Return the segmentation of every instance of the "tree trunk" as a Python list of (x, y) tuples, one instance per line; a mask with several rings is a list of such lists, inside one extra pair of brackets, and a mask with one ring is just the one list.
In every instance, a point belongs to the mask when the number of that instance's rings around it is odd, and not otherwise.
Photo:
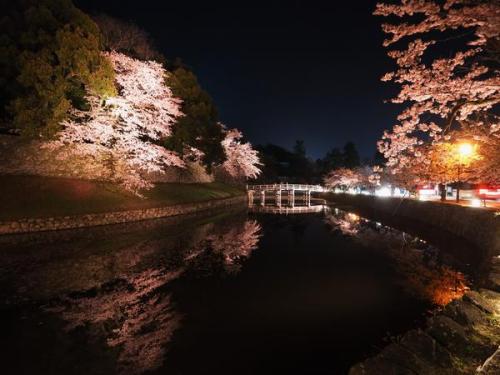
[(442, 183), (440, 184), (439, 185), (440, 195), (441, 201), (446, 201), (446, 185)]

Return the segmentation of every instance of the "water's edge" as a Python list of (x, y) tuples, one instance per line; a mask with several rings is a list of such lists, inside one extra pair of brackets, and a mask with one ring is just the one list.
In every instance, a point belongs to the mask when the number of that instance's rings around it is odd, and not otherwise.
[[(500, 325), (498, 320), (500, 316), (500, 285), (497, 280), (496, 290), (486, 289), (467, 292), (461, 299), (451, 302), (444, 309), (428, 319), (424, 328), (411, 330), (387, 346), (377, 355), (353, 366), (349, 371), (349, 375), (359, 375), (399, 373), (432, 374), (498, 374), (500, 369)], [(500, 273), (500, 261), (496, 258), (495, 270)]]
[[(486, 274), (489, 266), (491, 257), (500, 255), (500, 217), (491, 211), (485, 211), (472, 208), (431, 202), (426, 202), (397, 198), (385, 198), (357, 195), (328, 193), (322, 196), (329, 202), (341, 208), (345, 208), (356, 212), (370, 219), (380, 221), (390, 226), (417, 236), (434, 243), (437, 247), (445, 249), (452, 255), (465, 263), (472, 264), (482, 274)], [(450, 240), (454, 240), (453, 246), (450, 246)]]
[(233, 197), (206, 201), (205, 202), (191, 203), (152, 208), (91, 214), (40, 218), (28, 218), (11, 221), (6, 221), (0, 222), (0, 235), (71, 229), (125, 223), (190, 214), (202, 211), (209, 211), (215, 209), (237, 205), (245, 205), (247, 201), (246, 195)]
[[(464, 247), (471, 254), (458, 254), (476, 260), (482, 259), (480, 269), (484, 274), (483, 287), (467, 292), (461, 299), (451, 302), (441, 311), (437, 311), (426, 323), (424, 328), (412, 330), (397, 338), (377, 355), (353, 366), (349, 371), (349, 375), (392, 373), (441, 374), (468, 374), (476, 372), (483, 374), (498, 374), (500, 370), (500, 261), (498, 255), (498, 219), (491, 213), (484, 213), (461, 207), (394, 199), (381, 199), (343, 194), (327, 194), (325, 198), (336, 205), (344, 205), (364, 215), (381, 221), (385, 224), (407, 230), (410, 224), (420, 224), (415, 227), (418, 235), (431, 235), (438, 231), (441, 235), (437, 242), (444, 241), (451, 236), (457, 236), (464, 239)], [(460, 211), (460, 215), (455, 215), (461, 222), (452, 222), (450, 210)]]

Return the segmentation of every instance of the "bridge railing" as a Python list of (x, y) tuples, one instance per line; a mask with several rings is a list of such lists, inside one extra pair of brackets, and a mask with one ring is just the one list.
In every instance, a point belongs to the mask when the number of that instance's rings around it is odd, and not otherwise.
[(310, 191), (321, 192), (326, 191), (324, 187), (320, 185), (296, 184), (291, 184), (285, 183), (283, 184), (273, 184), (251, 185), (247, 185), (247, 191), (270, 191), (285, 190), (289, 190)]
[(288, 206), (259, 206), (253, 205), (249, 207), (251, 212), (267, 213), (280, 214), (293, 214), (312, 213), (316, 213), (324, 211), (326, 209), (324, 205), (304, 206), (286, 207)]

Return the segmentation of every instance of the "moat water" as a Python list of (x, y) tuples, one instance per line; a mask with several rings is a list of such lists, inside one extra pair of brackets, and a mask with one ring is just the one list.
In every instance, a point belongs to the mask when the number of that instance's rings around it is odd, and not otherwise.
[(247, 209), (228, 211), (209, 217), (176, 218), (70, 231), (0, 237), (0, 329), (2, 333), (0, 356), (2, 374), (345, 374), (353, 364), (375, 354), (395, 337), (421, 324), (431, 310), (462, 294), (468, 279), (438, 250), (425, 241), (334, 207), (314, 205), (297, 209), (257, 205)]

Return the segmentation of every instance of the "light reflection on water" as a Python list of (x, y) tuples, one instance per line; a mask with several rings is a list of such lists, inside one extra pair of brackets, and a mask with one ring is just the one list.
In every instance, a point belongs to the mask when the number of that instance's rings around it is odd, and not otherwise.
[[(3, 362), (16, 373), (137, 374), (153, 371), (160, 373), (262, 373), (263, 369), (281, 373), (344, 373), (350, 366), (373, 352), (389, 333), (400, 333), (416, 325), (427, 309), (458, 297), (465, 287), (463, 276), (437, 261), (437, 250), (418, 239), (350, 213), (310, 203), (291, 207), (253, 206), (247, 213), (237, 213), (176, 223), (157, 221), (129, 225), (0, 240), (0, 281), (2, 285), (1, 323), (7, 345), (1, 348)], [(14, 353), (21, 353), (29, 361), (17, 361)]]
[(438, 306), (444, 306), (453, 300), (461, 297), (467, 289), (467, 283), (464, 275), (439, 261), (439, 250), (425, 241), (409, 234), (361, 217), (355, 213), (347, 212), (335, 208), (325, 216), (325, 221), (334, 230), (351, 237), (369, 249), (381, 252), (386, 256), (396, 265), (396, 269), (400, 275), (400, 283), (411, 293), (417, 297), (429, 301)]

